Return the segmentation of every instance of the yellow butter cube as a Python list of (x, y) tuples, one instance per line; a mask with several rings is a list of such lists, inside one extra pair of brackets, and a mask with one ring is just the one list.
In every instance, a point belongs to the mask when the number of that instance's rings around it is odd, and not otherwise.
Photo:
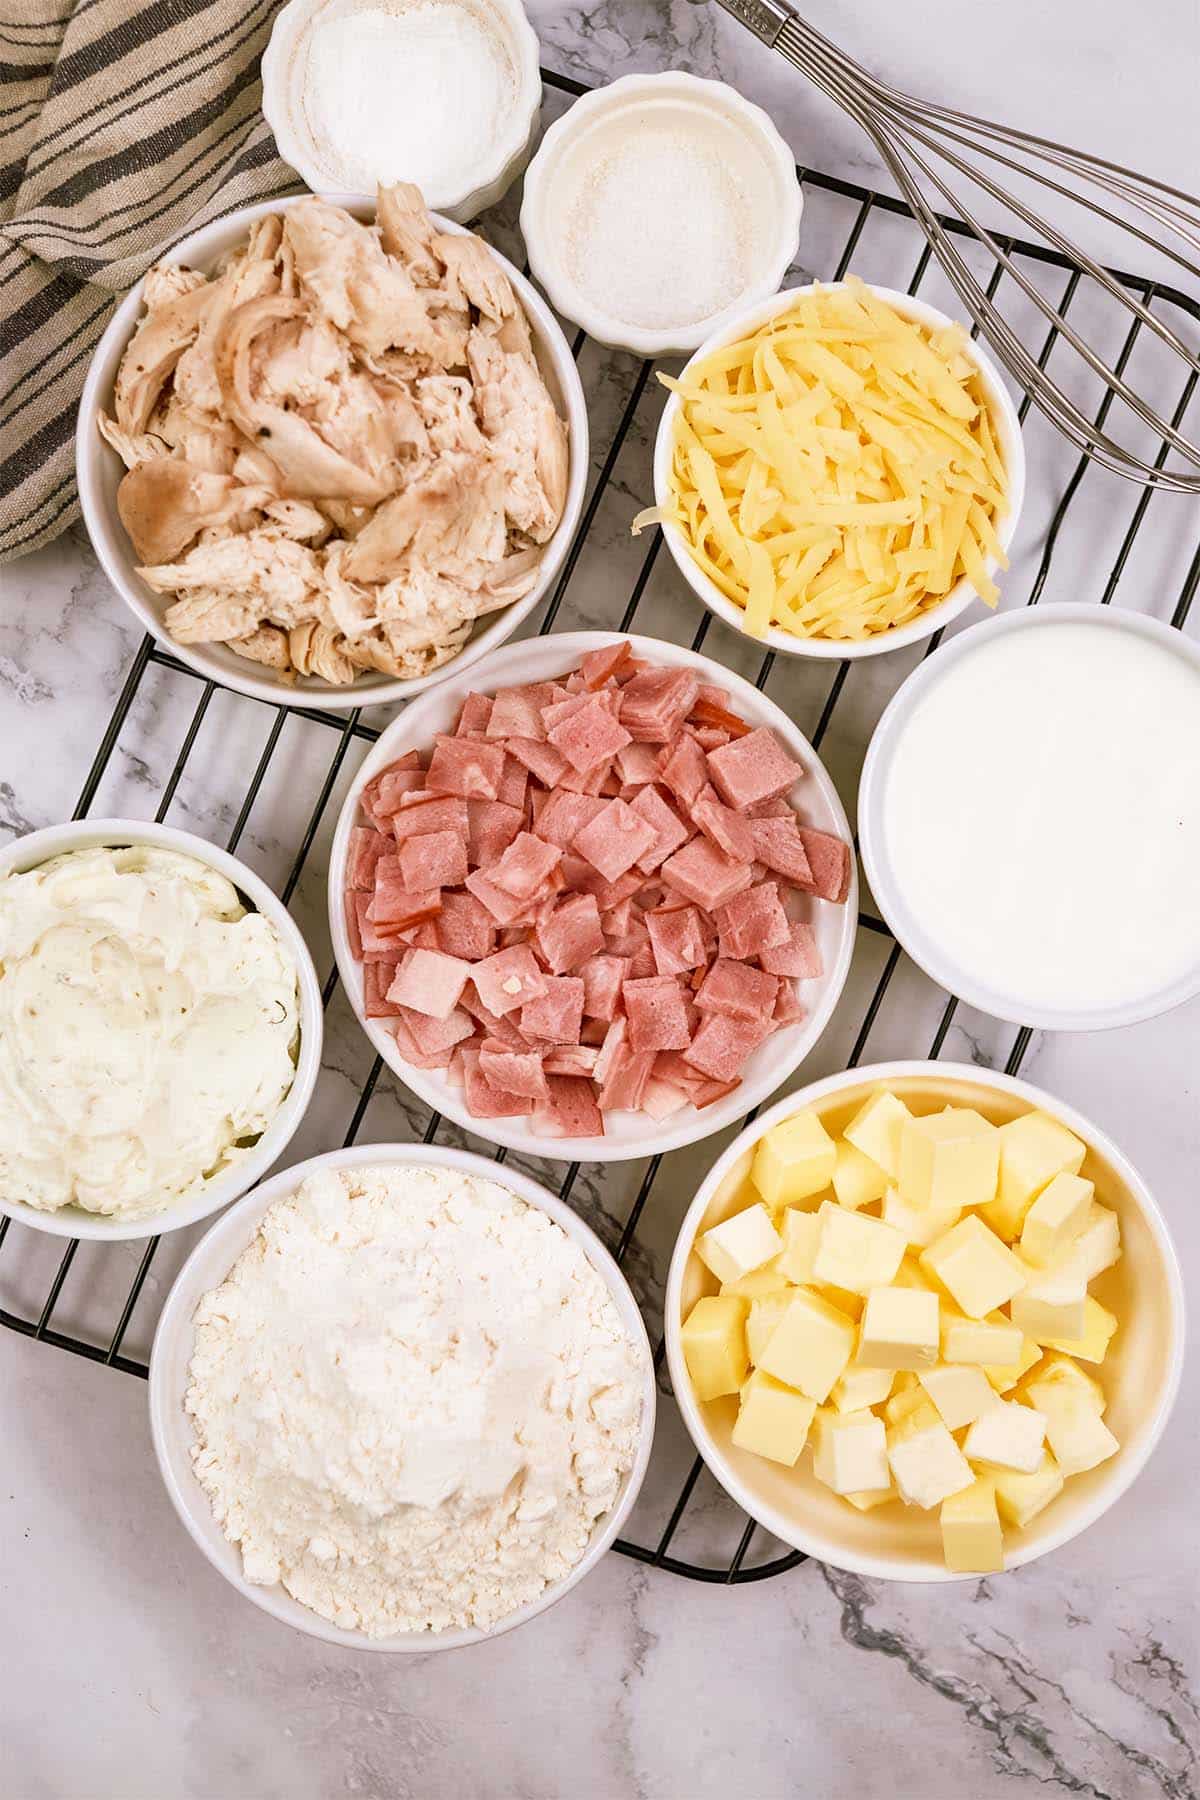
[(756, 1361), (768, 1373), (822, 1404), (851, 1359), (855, 1337), (855, 1322), (818, 1295), (805, 1288), (788, 1297), (786, 1307)]
[(1088, 1218), (1094, 1196), (1094, 1183), (1076, 1175), (1061, 1173), (1054, 1177), (1031, 1204), (1025, 1216), (1020, 1239), (1021, 1254), (1029, 1262), (1044, 1265), (1053, 1262), (1080, 1232)]
[(884, 1196), (882, 1214), (883, 1221), (901, 1232), (910, 1246), (925, 1248), (951, 1228), (961, 1218), (962, 1210), (959, 1206), (938, 1207), (914, 1205), (904, 1199), (897, 1188), (889, 1187)]
[(1064, 1476), (1085, 1472), (1111, 1457), (1120, 1447), (1117, 1439), (1105, 1423), (1091, 1396), (1066, 1382), (1033, 1383), (1029, 1401), (1042, 1411), (1046, 1424), (1046, 1438)]
[(898, 1498), (895, 1488), (890, 1483), (888, 1487), (846, 1494), (841, 1497), (861, 1512), (867, 1512)]
[(1023, 1384), (1022, 1392), (1028, 1394), (1031, 1404), (1046, 1412), (1046, 1407), (1039, 1404), (1037, 1394), (1049, 1390), (1074, 1392), (1097, 1411), (1103, 1413), (1106, 1406), (1106, 1395), (1099, 1381), (1083, 1369), (1071, 1357), (1060, 1352), (1051, 1352), (1045, 1356), (1040, 1365)]
[(789, 1306), (793, 1291), (790, 1287), (782, 1292), (759, 1297), (751, 1301), (746, 1326), (746, 1340), (751, 1364), (760, 1364), (762, 1352), (771, 1333)]
[(738, 1391), (746, 1377), (749, 1365), (746, 1344), (747, 1301), (738, 1296), (705, 1296), (695, 1304), (682, 1328), (681, 1339), (687, 1367), (698, 1399), (704, 1401)]
[(844, 1140), (837, 1144), (837, 1154), (832, 1180), (834, 1190), (838, 1203), (850, 1210), (857, 1210), (882, 1198), (887, 1185), (887, 1176), (880, 1166), (850, 1143)]
[(1046, 1435), (1046, 1419), (1042, 1414), (1018, 1401), (1002, 1401), (997, 1398), (970, 1426), (962, 1449), (970, 1461), (1033, 1473), (1041, 1461)]
[(1011, 1242), (1018, 1234), (1031, 1203), (1058, 1173), (1078, 1174), (1086, 1153), (1086, 1146), (1062, 1124), (1044, 1111), (1032, 1111), (1000, 1127), (1000, 1163), (997, 1196), (983, 1211), (984, 1220), (1003, 1238)]
[(868, 1294), (860, 1327), (857, 1362), (866, 1367), (899, 1370), (915, 1370), (931, 1366), (937, 1361), (939, 1348), (939, 1299), (934, 1292), (890, 1286), (873, 1288)]
[(841, 1414), (822, 1408), (817, 1417), (813, 1442), (813, 1471), (818, 1480), (839, 1494), (885, 1488), (890, 1484), (886, 1436), (884, 1423), (868, 1410)]
[(766, 1207), (760, 1203), (755, 1203), (706, 1231), (697, 1238), (695, 1248), (700, 1259), (722, 1283), (734, 1282), (778, 1256), (783, 1248), (783, 1242), (775, 1228)]
[(979, 1320), (1008, 1301), (1024, 1287), (1027, 1277), (1026, 1267), (976, 1214), (969, 1214), (920, 1254), (921, 1267), (934, 1276), (964, 1313)]
[(921, 1386), (933, 1403), (946, 1427), (953, 1432), (974, 1422), (982, 1413), (998, 1403), (996, 1394), (982, 1369), (978, 1366), (941, 1364), (937, 1367), (922, 1371), (918, 1378)]
[(893, 1479), (901, 1497), (907, 1504), (927, 1509), (939, 1504), (950, 1495), (970, 1486), (976, 1476), (946, 1426), (938, 1420), (915, 1431), (892, 1430), (887, 1433), (888, 1457)]
[(939, 1416), (932, 1403), (919, 1385), (915, 1374), (903, 1372), (896, 1375), (896, 1387), (882, 1409), (888, 1426), (898, 1430), (902, 1428), (919, 1429), (939, 1421)]
[(815, 1402), (759, 1370), (754, 1370), (742, 1387), (738, 1415), (732, 1433), (732, 1442), (739, 1447), (790, 1467), (795, 1465), (804, 1447), (816, 1408)]
[(996, 1469), (989, 1472), (995, 1491), (998, 1510), (1003, 1521), (1017, 1528), (1025, 1527), (1063, 1490), (1064, 1478), (1052, 1453), (1046, 1450), (1036, 1470), (1029, 1474), (1013, 1469)]
[(791, 1284), (787, 1276), (781, 1271), (778, 1257), (734, 1281), (722, 1282), (720, 1290), (721, 1295), (733, 1294), (750, 1300), (785, 1291)]
[(939, 1292), (937, 1284), (925, 1275), (915, 1258), (906, 1254), (890, 1285), (932, 1292)]
[(1044, 1348), (1057, 1350), (1083, 1361), (1100, 1364), (1104, 1359), (1110, 1342), (1117, 1329), (1118, 1322), (1115, 1316), (1089, 1295), (1084, 1303), (1084, 1331), (1078, 1339), (1048, 1338), (1044, 1340)]
[(838, 1412), (847, 1413), (882, 1404), (890, 1395), (895, 1377), (893, 1370), (860, 1366), (853, 1362), (835, 1384), (830, 1395), (831, 1403)]
[(775, 1265), (795, 1285), (807, 1285), (813, 1280), (813, 1267), (820, 1227), (818, 1214), (792, 1207), (784, 1210), (780, 1222), (784, 1248)]
[(969, 1317), (957, 1308), (943, 1302), (941, 1309), (941, 1352), (944, 1362), (955, 1364), (978, 1364), (986, 1366), (1006, 1366), (1020, 1361), (1024, 1339), (1020, 1329), (1002, 1314), (997, 1313), (987, 1318), (978, 1320)]
[(994, 1485), (989, 1479), (982, 1477), (942, 1502), (940, 1515), (944, 1556), (947, 1567), (954, 1572), (969, 1573), (1001, 1572), (1004, 1568), (1003, 1535), (999, 1518)]
[(1044, 1269), (1029, 1264), (1027, 1284), (1012, 1299), (1009, 1314), (1025, 1335), (1039, 1344), (1053, 1339), (1079, 1338), (1084, 1332), (1087, 1291), (1085, 1280), (1068, 1266), (1060, 1263)]
[(911, 1116), (903, 1102), (889, 1091), (880, 1091), (864, 1104), (846, 1127), (843, 1135), (847, 1141), (881, 1168), (893, 1183), (899, 1172), (900, 1132), (903, 1122)]
[(765, 1201), (772, 1209), (794, 1205), (821, 1192), (831, 1184), (836, 1160), (836, 1146), (814, 1111), (804, 1110), (769, 1130), (758, 1143), (752, 1165), (752, 1180)]
[(899, 1268), (906, 1247), (903, 1235), (876, 1218), (847, 1211), (836, 1204), (826, 1201), (818, 1211), (820, 1229), (813, 1267), (813, 1280), (819, 1284), (830, 1284), (863, 1295), (872, 1287), (889, 1283)]
[(948, 1108), (942, 1112), (904, 1121), (900, 1134), (900, 1164), (897, 1184), (901, 1198), (910, 1206), (941, 1211), (989, 1203), (996, 1195), (1000, 1154), (998, 1130), (971, 1108)]
[(1121, 1253), (1121, 1240), (1119, 1220), (1115, 1212), (1098, 1203), (1093, 1203), (1081, 1230), (1052, 1265), (1063, 1272), (1069, 1270), (1086, 1284), (1119, 1260)]
[(1019, 1357), (1014, 1363), (1004, 1365), (988, 1364), (984, 1366), (984, 1372), (992, 1386), (998, 1393), (1006, 1393), (1015, 1387), (1025, 1374), (1039, 1362), (1042, 1356), (1042, 1348), (1034, 1339), (1023, 1337)]

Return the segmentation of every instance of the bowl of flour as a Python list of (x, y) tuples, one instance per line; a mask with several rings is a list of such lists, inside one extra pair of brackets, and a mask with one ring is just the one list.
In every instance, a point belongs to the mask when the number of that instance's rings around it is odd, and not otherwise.
[(149, 1381), (152, 1439), (170, 1497), (197, 1546), (236, 1589), (273, 1616), (327, 1642), (375, 1650), (425, 1652), (487, 1640), (538, 1615), (579, 1581), (611, 1545), (635, 1501), (649, 1458), (656, 1406), (652, 1364), (644, 1323), (624, 1277), (599, 1240), (564, 1203), (518, 1172), (468, 1153), (426, 1145), (375, 1145), (334, 1152), (276, 1175), (236, 1206), (203, 1238), (175, 1281), (155, 1335)]

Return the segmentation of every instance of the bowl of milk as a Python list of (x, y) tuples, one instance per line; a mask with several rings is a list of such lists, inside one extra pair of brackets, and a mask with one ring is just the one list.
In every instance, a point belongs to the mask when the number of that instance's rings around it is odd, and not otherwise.
[(965, 631), (922, 663), (895, 694), (870, 743), (858, 799), (862, 863), (883, 917), (906, 952), (933, 980), (972, 1006), (1006, 1021), (1044, 1029), (1081, 1030), (1119, 1026), (1158, 1015), (1200, 993), (1200, 647), (1158, 620), (1090, 604), (1072, 603), (1021, 609)]

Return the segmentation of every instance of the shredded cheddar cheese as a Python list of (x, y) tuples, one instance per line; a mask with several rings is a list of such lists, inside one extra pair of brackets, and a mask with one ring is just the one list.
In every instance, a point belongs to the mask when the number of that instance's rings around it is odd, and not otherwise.
[(688, 369), (684, 380), (658, 377), (679, 395), (668, 503), (639, 514), (634, 531), (659, 522), (677, 526), (698, 566), (730, 600), (744, 609), (747, 633), (762, 638), (771, 626), (802, 636), (856, 642), (903, 625), (936, 605), (965, 577), (991, 606), (1000, 596), (988, 572), (989, 559), (1008, 567), (996, 533), (1007, 512), (1007, 479), (984, 389), (961, 327), (935, 330), (908, 320), (853, 276), (840, 288), (815, 288), (754, 333)]

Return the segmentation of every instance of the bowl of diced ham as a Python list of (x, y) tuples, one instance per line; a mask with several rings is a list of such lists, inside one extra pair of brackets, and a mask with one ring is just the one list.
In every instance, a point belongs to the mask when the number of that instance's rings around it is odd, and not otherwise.
[(806, 739), (771, 699), (706, 657), (658, 640), (585, 632), (516, 643), (416, 701), (383, 734), (361, 768), (340, 816), (330, 867), (330, 921), (340, 975), (367, 1035), (387, 1064), (428, 1105), (493, 1141), (537, 1155), (604, 1162), (660, 1153), (702, 1138), (744, 1117), (795, 1070), (822, 1034), (846, 980), (857, 921), (857, 880), (848, 822), (832, 782)]

